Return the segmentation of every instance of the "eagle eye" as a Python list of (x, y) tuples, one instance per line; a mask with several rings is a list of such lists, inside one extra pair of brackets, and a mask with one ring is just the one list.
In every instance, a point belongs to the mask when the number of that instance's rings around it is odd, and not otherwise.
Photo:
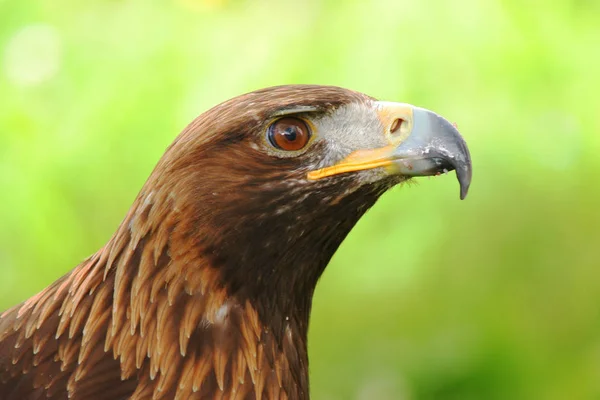
[(310, 130), (306, 122), (301, 119), (293, 117), (284, 117), (273, 122), (269, 127), (267, 132), (268, 140), (272, 146), (278, 149), (286, 151), (296, 151), (300, 150), (306, 146), (310, 138), (311, 134)]

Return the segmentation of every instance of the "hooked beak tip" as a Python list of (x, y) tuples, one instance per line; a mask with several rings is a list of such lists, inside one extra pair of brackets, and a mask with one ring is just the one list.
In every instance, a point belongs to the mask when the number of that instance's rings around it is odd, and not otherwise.
[(393, 156), (396, 160), (396, 166), (400, 173), (409, 176), (420, 176), (437, 175), (443, 172), (455, 170), (460, 187), (460, 200), (466, 199), (472, 176), (472, 169), (470, 153), (465, 141), (458, 131), (456, 126), (434, 112), (414, 106), (413, 113), (413, 125), (410, 134), (394, 151)]

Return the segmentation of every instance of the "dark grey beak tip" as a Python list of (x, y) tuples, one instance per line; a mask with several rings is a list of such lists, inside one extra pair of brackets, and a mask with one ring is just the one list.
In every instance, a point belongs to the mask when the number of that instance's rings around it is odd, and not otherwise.
[(466, 198), (471, 183), (472, 171), (469, 165), (462, 166), (456, 169), (457, 178), (459, 182), (460, 188), (460, 199), (463, 200)]
[(472, 175), (472, 169), (471, 156), (466, 142), (455, 126), (445, 119), (437, 114), (433, 114), (439, 125), (443, 133), (441, 136), (446, 149), (445, 153), (447, 160), (455, 170), (460, 187), (460, 199), (463, 200), (466, 198), (471, 183)]
[(459, 181), (460, 189), (460, 199), (463, 200), (466, 198), (471, 183), (472, 177), (472, 166), (470, 153), (466, 144), (462, 136), (459, 136), (461, 142), (459, 146), (459, 153), (462, 157), (461, 161), (455, 162), (453, 166), (456, 171), (457, 179)]
[(415, 108), (414, 115), (414, 125), (413, 130), (409, 137), (396, 148), (394, 152), (399, 172), (407, 176), (421, 176), (438, 175), (455, 169), (460, 186), (460, 199), (465, 200), (470, 186), (472, 174), (471, 156), (466, 143), (456, 127), (444, 118), (433, 112), (425, 109)]

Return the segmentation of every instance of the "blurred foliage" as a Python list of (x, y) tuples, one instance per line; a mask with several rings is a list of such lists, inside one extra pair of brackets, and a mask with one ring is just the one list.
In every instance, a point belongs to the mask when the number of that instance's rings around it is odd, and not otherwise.
[(421, 180), (419, 186), (394, 188), (365, 216), (335, 256), (316, 292), (310, 337), (312, 395), (319, 399), (600, 399), (600, 179), (600, 23), (600, 2), (592, 0), (403, 1), (217, 1), (182, 0), (158, 2), (106, 0), (0, 0), (0, 310), (33, 295), (101, 246), (110, 237), (166, 146), (187, 123), (208, 107), (240, 93), (275, 84), (306, 83), (333, 84), (358, 90), (382, 99), (408, 102), (428, 107), (455, 121), (469, 142), (474, 161), (474, 178), (469, 198), (460, 203), (455, 176)]

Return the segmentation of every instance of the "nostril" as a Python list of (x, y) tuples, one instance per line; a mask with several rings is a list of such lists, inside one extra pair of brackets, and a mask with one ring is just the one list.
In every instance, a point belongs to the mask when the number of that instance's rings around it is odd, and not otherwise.
[(392, 123), (390, 127), (390, 133), (393, 134), (398, 130), (399, 130), (403, 122), (404, 122), (403, 119), (399, 118), (396, 118)]

